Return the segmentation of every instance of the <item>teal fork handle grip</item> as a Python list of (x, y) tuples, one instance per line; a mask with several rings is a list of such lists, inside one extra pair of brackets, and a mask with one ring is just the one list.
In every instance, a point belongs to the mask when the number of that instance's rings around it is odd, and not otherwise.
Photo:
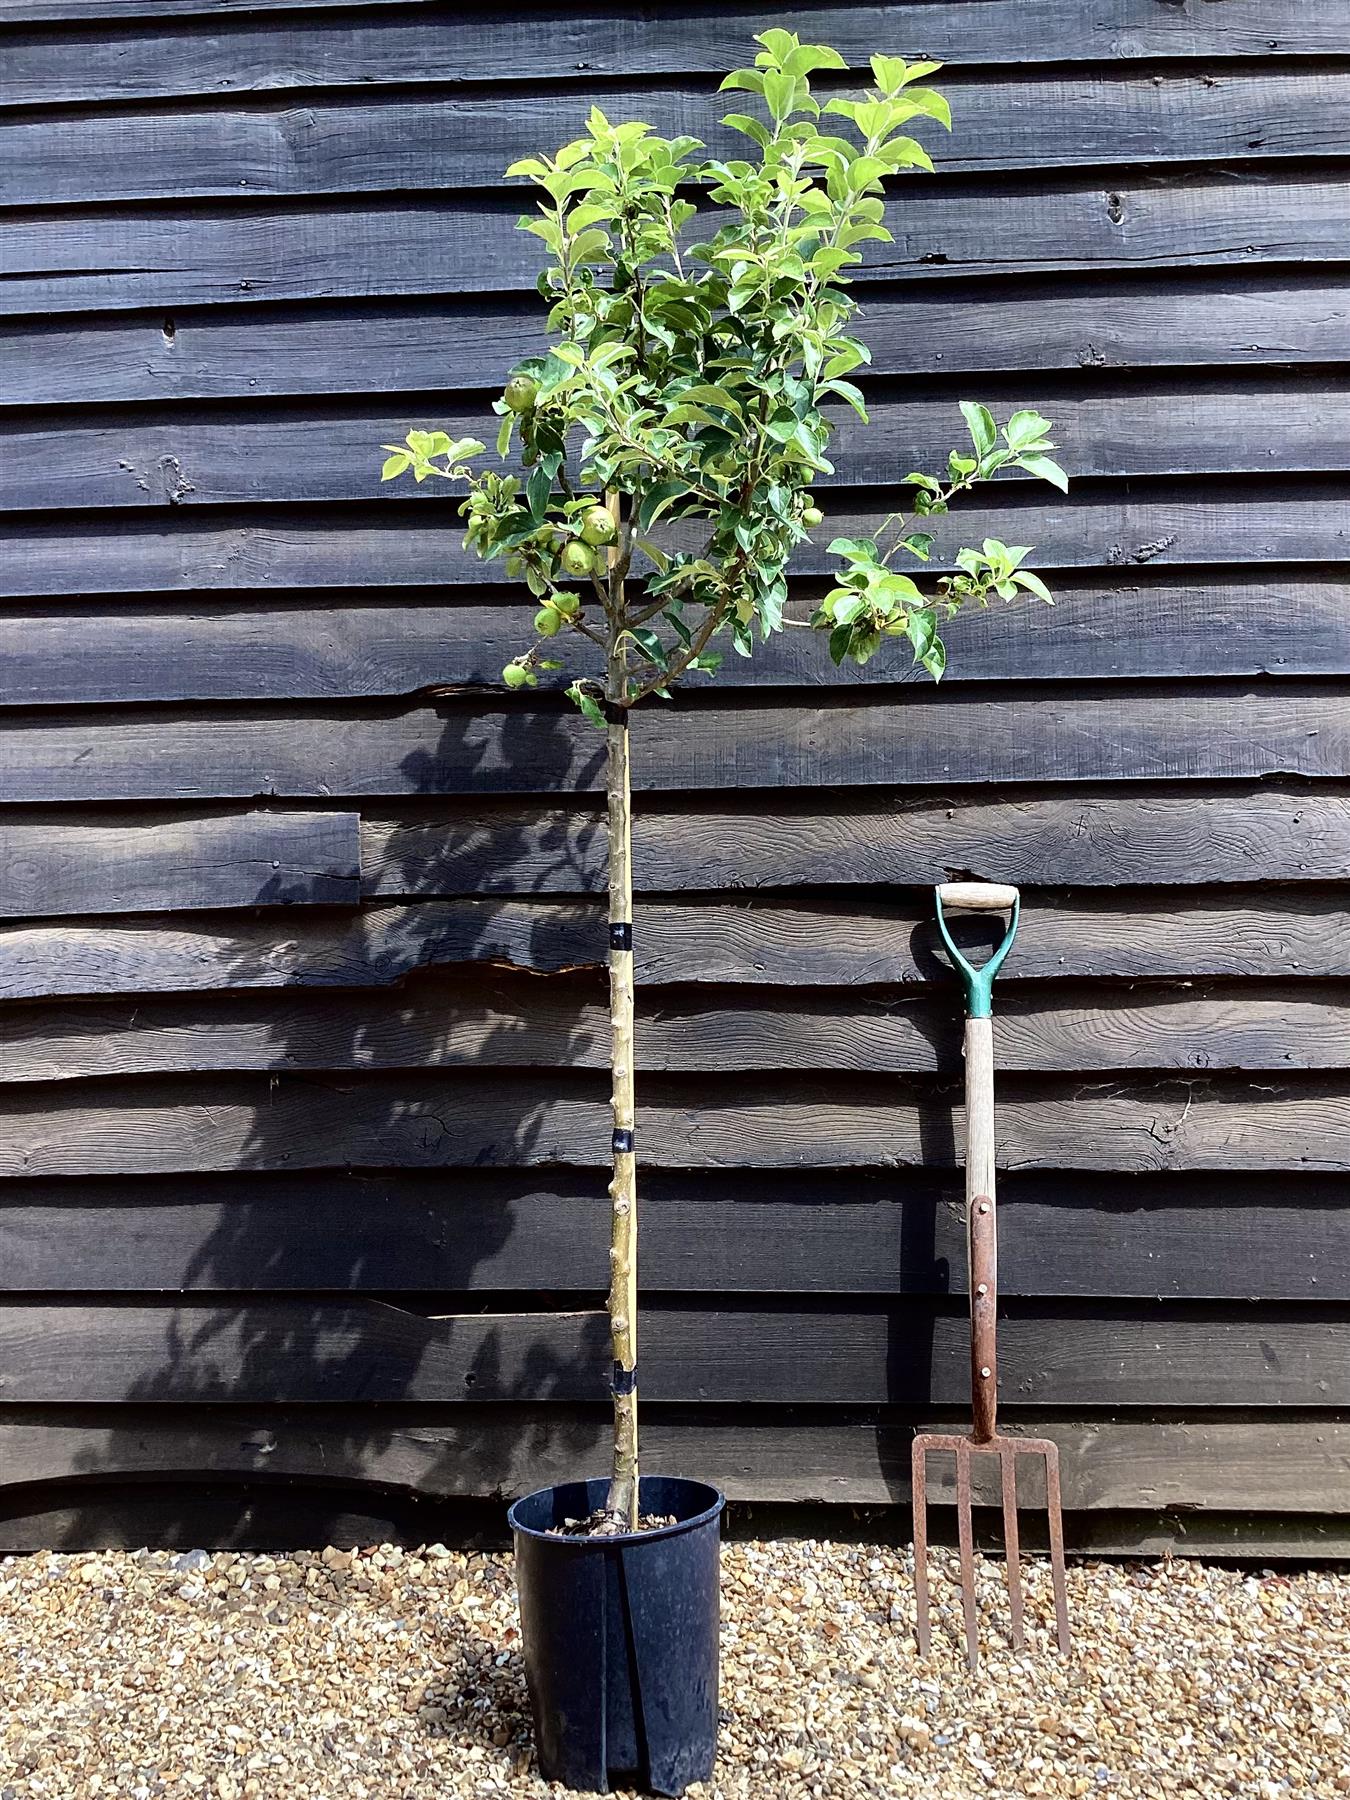
[(987, 897), (974, 898), (974, 884), (948, 884), (949, 898), (966, 907), (973, 905), (979, 910), (1008, 909), (1010, 913), (1009, 923), (1002, 941), (984, 965), (975, 968), (957, 947), (948, 930), (943, 901), (944, 886), (935, 888), (937, 918), (940, 932), (953, 962), (961, 976), (965, 988), (967, 1016), (972, 1019), (990, 1018), (992, 1014), (992, 992), (994, 980), (1014, 942), (1020, 914), (1020, 896), (1016, 889), (996, 887), (988, 883)]

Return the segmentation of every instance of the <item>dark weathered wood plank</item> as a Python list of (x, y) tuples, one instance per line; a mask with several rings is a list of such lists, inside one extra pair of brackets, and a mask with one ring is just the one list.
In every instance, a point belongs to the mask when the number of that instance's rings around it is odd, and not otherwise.
[[(345, 1409), (339, 1421), (312, 1410), (199, 1411), (187, 1418), (163, 1407), (9, 1408), (0, 1418), (0, 1479), (8, 1487), (101, 1476), (180, 1480), (180, 1502), (188, 1503), (192, 1483), (282, 1479), (348, 1483), (439, 1498), (509, 1498), (534, 1486), (588, 1476), (604, 1464), (606, 1426), (601, 1409), (521, 1404), (497, 1415), (458, 1408)], [(1064, 1503), (1071, 1513), (1184, 1508), (1202, 1530), (1201, 1507), (1339, 1516), (1345, 1511), (1344, 1462), (1350, 1451), (1350, 1428), (1335, 1421), (1289, 1414), (1283, 1420), (1199, 1415), (1166, 1422), (1125, 1417), (1045, 1418), (1019, 1413), (1006, 1419), (1008, 1429), (1053, 1437), (1060, 1447)], [(649, 1405), (644, 1415), (644, 1443), (653, 1466), (715, 1482), (732, 1500), (902, 1505), (909, 1499), (911, 1426), (888, 1415), (831, 1420), (803, 1414), (765, 1417), (763, 1409), (724, 1411)], [(938, 1428), (965, 1428), (955, 1409)], [(940, 1492), (937, 1465), (930, 1494)]]
[(262, 906), (356, 905), (360, 899), (359, 816), (354, 812), (284, 814), (258, 813), (108, 824), (29, 823), (0, 818), (0, 918), (39, 917), (56, 913), (120, 913)]
[[(380, 603), (364, 600), (347, 608), (279, 603), (270, 609), (185, 605), (177, 610), (131, 608), (6, 613), (0, 617), (0, 702), (25, 706), (151, 702), (329, 700), (402, 696), (432, 685), (499, 686), (501, 668), (525, 643), (523, 607)], [(1058, 583), (1057, 607), (993, 609), (963, 632), (962, 657), (953, 665), (948, 682), (1104, 678), (1163, 675), (1350, 674), (1350, 615), (1338, 577), (1150, 584), (1125, 576), (1116, 584)], [(835, 669), (816, 637), (790, 630), (772, 638), (752, 659), (728, 657), (717, 677), (717, 688), (859, 686), (928, 681), (901, 656)], [(541, 672), (541, 685), (564, 686), (578, 671), (599, 669), (598, 652), (578, 638), (564, 670)], [(789, 611), (804, 617), (812, 601), (799, 593)]]
[[(96, 111), (20, 117), (0, 130), (0, 205), (15, 207), (208, 197), (304, 196), (499, 186), (513, 161), (569, 140), (583, 127), (587, 101), (577, 88), (352, 101), (314, 102), (275, 109), (236, 105), (215, 110)], [(930, 127), (925, 135), (940, 170), (961, 173), (1126, 164), (1340, 156), (1350, 153), (1350, 76), (1340, 70), (1132, 76), (1113, 71), (1012, 79), (1005, 68), (995, 76), (951, 77), (943, 84), (953, 109), (953, 136)], [(744, 141), (720, 124), (728, 104), (707, 81), (605, 88), (602, 102), (610, 118), (641, 118), (664, 135), (694, 135), (717, 157), (739, 156)]]
[[(0, 241), (0, 314), (32, 314), (237, 300), (492, 292), (531, 288), (540, 266), (537, 239), (516, 230), (520, 198), (506, 193), (482, 199), (421, 198), (353, 204), (122, 209), (90, 213), (16, 212)], [(1142, 184), (1136, 175), (1116, 188), (1066, 180), (1056, 187), (1021, 177), (995, 183), (964, 175), (906, 184), (888, 212), (896, 241), (874, 246), (867, 266), (872, 278), (1168, 267), (1257, 266), (1263, 262), (1320, 263), (1339, 257), (1350, 221), (1350, 200), (1342, 182), (1316, 176), (1238, 184), (1224, 178), (1170, 174)]]
[[(429, 1319), (375, 1301), (259, 1299), (238, 1307), (11, 1304), (0, 1308), (0, 1370), (8, 1404), (111, 1401), (260, 1403), (600, 1400), (610, 1373), (603, 1313), (469, 1315)], [(1094, 1303), (1022, 1303), (1000, 1323), (1002, 1385), (1019, 1406), (1189, 1406), (1318, 1405), (1350, 1376), (1350, 1322), (1335, 1308), (1249, 1309), (1234, 1316), (1214, 1308), (1156, 1306), (1121, 1315)], [(960, 1404), (969, 1384), (968, 1322), (955, 1304), (909, 1302), (903, 1309), (849, 1305), (805, 1313), (789, 1307), (704, 1310), (695, 1306), (648, 1305), (643, 1342), (644, 1393), (651, 1402), (754, 1401), (847, 1405)]]
[[(359, 1078), (237, 1075), (7, 1089), (0, 1105), (0, 1177), (179, 1173), (281, 1168), (602, 1165), (608, 1156), (609, 1129), (598, 1078), (371, 1072)], [(1343, 1077), (1097, 1081), (1069, 1083), (1009, 1076), (1000, 1108), (1000, 1147), (1005, 1168), (1137, 1171), (1342, 1171), (1350, 1168), (1350, 1086)], [(958, 1092), (925, 1079), (738, 1081), (647, 1077), (642, 1105), (642, 1155), (646, 1165), (700, 1169), (953, 1166), (960, 1156)]]
[[(374, 503), (393, 495), (436, 508), (439, 518), (459, 520), (440, 486), (391, 490), (379, 480), (384, 444), (401, 441), (407, 428), (442, 426), (456, 436), (492, 437), (493, 420), (485, 405), (430, 407), (421, 401), (412, 412), (385, 407), (340, 413), (200, 408), (148, 417), (141, 413), (104, 415), (95, 426), (63, 417), (13, 426), (0, 437), (7, 476), (0, 509), (11, 512), (348, 501)], [(1029, 406), (1053, 417), (1062, 460), (1077, 478), (1298, 474), (1350, 469), (1350, 375), (1322, 375), (1313, 380), (1194, 381), (1153, 394), (1021, 383), (982, 395), (1002, 417)], [(842, 415), (830, 447), (836, 486), (884, 485), (902, 467), (943, 468), (949, 451), (969, 442), (953, 395), (920, 395), (873, 402), (870, 425)], [(1039, 498), (1028, 477), (1015, 484)], [(816, 560), (831, 534), (821, 530)]]
[[(640, 795), (635, 821), (635, 881), (642, 892), (749, 890), (817, 884), (930, 884), (965, 870), (984, 878), (1043, 886), (1186, 888), (1204, 883), (1340, 881), (1348, 862), (1350, 802), (1340, 794), (1253, 791), (1120, 794), (1090, 789), (1059, 798), (1035, 794), (986, 801), (969, 794), (836, 797), (821, 809), (784, 794), (749, 811), (741, 804), (663, 807)], [(363, 887), (371, 896), (597, 892), (603, 887), (603, 825), (590, 808), (546, 809), (504, 805), (419, 811), (403, 818), (368, 817), (362, 826)]]
[[(356, 393), (422, 393), (443, 387), (452, 368), (458, 389), (493, 388), (518, 356), (541, 349), (545, 341), (543, 310), (532, 296), (403, 303), (372, 301), (363, 305), (226, 307), (36, 321), (6, 320), (0, 327), (0, 405), (25, 406), (103, 403)], [(877, 374), (1106, 368), (1191, 367), (1350, 362), (1350, 294), (1335, 276), (1203, 273), (1181, 277), (1120, 276), (1091, 286), (1050, 276), (1033, 285), (998, 281), (869, 288), (863, 328)]]
[[(329, 590), (333, 588), (481, 588), (506, 581), (500, 563), (483, 564), (463, 550), (454, 512), (391, 499), (369, 507), (280, 508), (194, 512), (189, 508), (51, 518), (10, 516), (0, 531), (0, 597), (59, 599), (86, 594)], [(1028, 565), (1044, 570), (1163, 565), (1230, 565), (1237, 545), (1248, 565), (1343, 562), (1350, 556), (1350, 499), (1343, 479), (1302, 477), (1295, 481), (1228, 480), (1077, 485), (1068, 498), (1042, 499), (1028, 483), (1008, 483), (946, 520), (932, 566), (939, 569), (962, 541), (978, 543), (986, 536), (1035, 547)], [(861, 508), (856, 498), (831, 507), (830, 529), (848, 535), (868, 535), (886, 513), (892, 492)], [(825, 573), (832, 567), (823, 542), (800, 547), (793, 569), (799, 576)], [(954, 663), (979, 622), (965, 619), (949, 632)]]
[[(1243, 693), (1197, 687), (1093, 694), (1042, 688), (1020, 698), (911, 690), (904, 703), (871, 700), (747, 707), (709, 696), (697, 704), (697, 727), (672, 706), (647, 710), (634, 732), (634, 787), (644, 792), (820, 786), (1206, 778), (1249, 779), (1271, 775), (1350, 777), (1350, 710), (1342, 693), (1289, 685)], [(534, 793), (598, 790), (603, 780), (603, 739), (574, 712), (526, 712), (443, 700), (394, 711), (317, 717), (236, 712), (179, 717), (134, 713), (47, 723), (0, 723), (0, 753), (10, 802), (169, 800)]]
[[(0, 1081), (64, 1081), (88, 1077), (268, 1070), (338, 1072), (380, 1069), (608, 1067), (608, 1009), (598, 980), (545, 988), (535, 982), (467, 983), (461, 977), (357, 997), (232, 995), (212, 1001), (146, 999), (22, 1009), (0, 1017)], [(1062, 988), (1031, 996), (1014, 987), (1001, 998), (994, 1034), (999, 1068), (1023, 1073), (1204, 1070), (1329, 1070), (1350, 1066), (1350, 987), (1276, 984), (1199, 990), (1188, 983), (1183, 989)], [(920, 999), (879, 988), (860, 998), (828, 989), (807, 999), (704, 987), (641, 997), (635, 1068), (642, 1072), (794, 1071), (956, 1074), (961, 1068), (960, 1018), (951, 982)]]
[[(414, 907), (375, 903), (353, 916), (294, 918), (280, 934), (273, 919), (124, 920), (104, 917), (0, 928), (0, 999), (261, 989), (365, 989), (396, 985), (415, 970), (503, 964), (540, 973), (604, 967), (605, 937), (597, 900), (592, 904), (542, 901), (424, 901)], [(1296, 893), (1236, 897), (1171, 890), (1163, 899), (1145, 890), (1126, 897), (1027, 895), (1013, 973), (1022, 981), (1081, 976), (1125, 978), (1291, 976), (1308, 980), (1341, 976), (1350, 964), (1350, 921), (1339, 898)], [(868, 986), (944, 979), (930, 950), (927, 901), (881, 903), (870, 896), (830, 903), (815, 899), (789, 905), (744, 898), (642, 904), (635, 962), (643, 989), (672, 983), (714, 981), (772, 987)]]
[[(607, 1269), (608, 1204), (602, 1175), (552, 1170), (537, 1176), (494, 1173), (278, 1176), (253, 1173), (121, 1181), (10, 1182), (0, 1197), (0, 1293), (292, 1292), (597, 1293)], [(1350, 1225), (1339, 1177), (1270, 1177), (1098, 1176), (1008, 1175), (1000, 1189), (1000, 1292), (1006, 1296), (1350, 1301)], [(897, 1185), (893, 1176), (864, 1172), (760, 1175), (740, 1170), (721, 1178), (653, 1172), (644, 1190), (643, 1287), (648, 1294), (960, 1294), (966, 1291), (965, 1225), (959, 1171)]]
[[(4, 0), (0, 22), (110, 21), (100, 32), (18, 34), (7, 47), (6, 89), (15, 104), (87, 99), (118, 99), (405, 82), (521, 79), (520, 23), (498, 8), (476, 6), (438, 17), (435, 31), (403, 9), (369, 20), (352, 0), (157, 0)], [(1337, 0), (1229, 0), (1217, 18), (1206, 9), (1159, 8), (1140, 0), (1027, 0), (954, 6), (939, 0), (921, 0), (904, 8), (902, 52), (978, 64), (1132, 60), (1137, 58), (1343, 56), (1346, 43)], [(748, 43), (765, 20), (761, 7), (743, 4), (668, 9), (597, 4), (531, 9), (530, 40), (536, 67), (586, 79), (721, 73), (746, 61)], [(832, 42), (861, 67), (879, 39), (872, 6), (816, 4), (795, 8), (791, 20), (805, 40)], [(247, 13), (315, 8), (313, 20), (257, 22)], [(222, 30), (221, 15), (244, 15)]]

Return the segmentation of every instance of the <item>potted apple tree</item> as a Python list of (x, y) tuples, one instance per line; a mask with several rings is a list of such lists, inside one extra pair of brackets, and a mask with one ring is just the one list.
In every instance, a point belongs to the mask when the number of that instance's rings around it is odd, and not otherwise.
[(847, 66), (838, 52), (777, 29), (760, 33), (754, 67), (733, 71), (721, 86), (749, 94), (757, 111), (723, 120), (746, 140), (743, 158), (701, 160), (701, 144), (591, 112), (585, 132), (556, 152), (512, 165), (539, 190), (539, 209), (519, 222), (542, 241), (552, 348), (515, 366), (497, 403), (500, 469), (476, 467), (483, 444), (418, 430), (388, 450), (382, 477), (462, 483), (468, 546), (525, 584), (534, 607), (533, 634), (501, 678), (512, 690), (570, 677), (567, 696), (606, 738), (613, 1111), (609, 1316), (612, 1342), (613, 1456), (609, 1475), (534, 1492), (512, 1506), (526, 1660), (542, 1772), (571, 1786), (602, 1790), (612, 1780), (672, 1795), (712, 1773), (717, 1715), (717, 1559), (721, 1494), (699, 1481), (639, 1475), (637, 1229), (630, 727), (635, 708), (691, 677), (715, 675), (725, 646), (743, 656), (784, 628), (821, 630), (834, 661), (864, 663), (891, 637), (938, 679), (946, 663), (940, 627), (966, 603), (1050, 594), (1018, 549), (987, 539), (920, 586), (934, 541), (928, 524), (973, 484), (1011, 466), (1064, 487), (1043, 417), (1016, 412), (1001, 429), (983, 405), (962, 404), (971, 442), (938, 473), (908, 475), (910, 505), (865, 539), (835, 538), (835, 582), (809, 618), (788, 617), (787, 569), (795, 547), (824, 521), (809, 485), (832, 470), (826, 454), (838, 403), (868, 420), (863, 396), (850, 378), (869, 358), (851, 327), (850, 275), (867, 240), (886, 240), (884, 182), (932, 163), (907, 128), (917, 120), (950, 126), (947, 102), (923, 81), (938, 65), (873, 56), (873, 85), (860, 97), (816, 98), (810, 76)]

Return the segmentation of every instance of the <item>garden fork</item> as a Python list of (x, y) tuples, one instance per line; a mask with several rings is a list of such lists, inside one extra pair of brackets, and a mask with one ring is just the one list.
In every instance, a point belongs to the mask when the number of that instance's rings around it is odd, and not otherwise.
[[(1068, 1651), (1069, 1638), (1057, 1445), (1047, 1439), (1002, 1436), (996, 1429), (997, 1385), (996, 1331), (997, 1273), (992, 1018), (992, 983), (1012, 944), (1018, 924), (1020, 900), (1016, 888), (980, 882), (950, 882), (936, 889), (938, 928), (965, 986), (966, 1198), (973, 1429), (970, 1435), (927, 1433), (916, 1435), (911, 1446), (917, 1632), (920, 1655), (927, 1655), (930, 1644), (927, 1538), (926, 1457), (935, 1450), (955, 1455), (957, 1520), (965, 1635), (970, 1669), (977, 1666), (978, 1648), (973, 1546), (971, 1464), (977, 1454), (998, 1457), (1013, 1645), (1023, 1646), (1023, 1603), (1019, 1555), (1016, 1463), (1018, 1456), (1035, 1456), (1044, 1463), (1051, 1566), (1059, 1650)], [(944, 908), (1010, 913), (1004, 939), (984, 965), (976, 969), (957, 948), (948, 931)]]

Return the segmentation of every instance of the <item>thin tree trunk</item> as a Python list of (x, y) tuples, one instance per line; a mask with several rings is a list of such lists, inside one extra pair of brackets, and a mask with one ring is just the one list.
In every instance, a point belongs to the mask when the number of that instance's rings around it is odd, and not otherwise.
[(625, 1518), (630, 1528), (637, 1529), (639, 1510), (637, 1354), (637, 1215), (634, 1088), (634, 994), (632, 932), (631, 802), (629, 734), (627, 726), (627, 647), (619, 629), (624, 611), (620, 584), (611, 596), (610, 642), (606, 692), (611, 711), (607, 731), (611, 1049), (611, 1095), (614, 1126), (609, 1309), (613, 1364), (614, 1452), (607, 1511)]

